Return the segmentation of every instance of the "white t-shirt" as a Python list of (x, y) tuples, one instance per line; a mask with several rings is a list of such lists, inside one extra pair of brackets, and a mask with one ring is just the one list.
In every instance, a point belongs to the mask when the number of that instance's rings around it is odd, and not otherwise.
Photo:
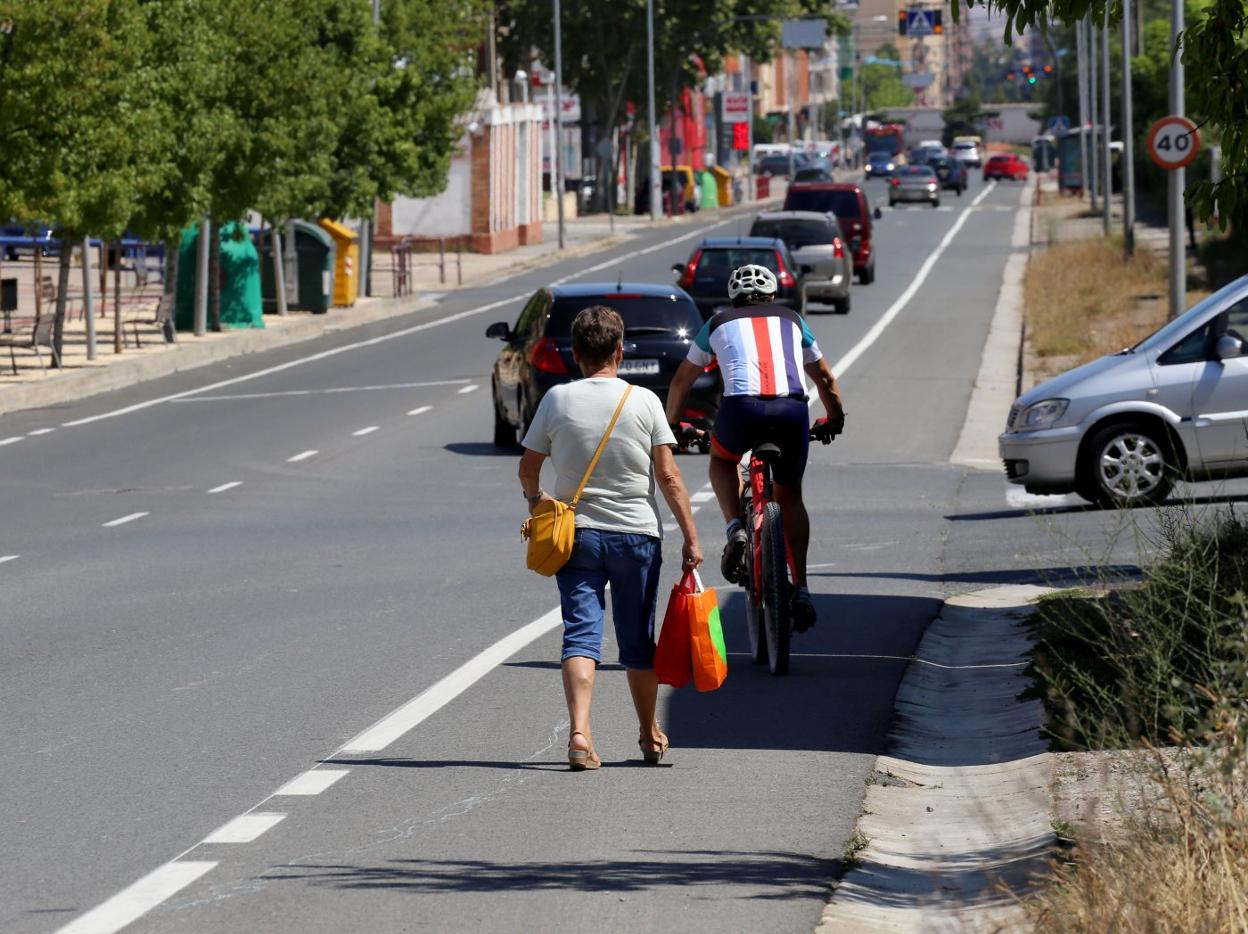
[[(663, 537), (656, 499), (652, 447), (676, 443), (658, 397), (649, 389), (634, 386), (576, 509), (576, 527)], [(626, 382), (617, 378), (587, 378), (553, 387), (543, 398), (522, 443), (525, 448), (550, 456), (556, 472), (555, 498), (570, 502), (626, 387)]]

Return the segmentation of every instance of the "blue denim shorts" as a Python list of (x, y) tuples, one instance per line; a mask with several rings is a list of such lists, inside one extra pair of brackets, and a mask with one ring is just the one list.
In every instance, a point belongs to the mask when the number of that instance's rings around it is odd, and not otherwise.
[(661, 540), (648, 535), (605, 531), (589, 528), (576, 529), (574, 550), (568, 562), (556, 575), (560, 593), (564, 627), (562, 658), (585, 657), (600, 662), (604, 627), (606, 585), (611, 584), (612, 610), (621, 666), (631, 669), (653, 668), (655, 615), (661, 560)]

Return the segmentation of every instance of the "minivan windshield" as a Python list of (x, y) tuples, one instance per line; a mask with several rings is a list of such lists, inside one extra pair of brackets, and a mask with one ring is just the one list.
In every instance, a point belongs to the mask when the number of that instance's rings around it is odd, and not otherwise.
[(1145, 353), (1166, 348), (1183, 336), (1206, 312), (1219, 305), (1236, 292), (1245, 287), (1245, 280), (1242, 278), (1229, 284), (1206, 298), (1181, 315), (1129, 349), (1133, 353), (1141, 352)]
[(751, 237), (769, 237), (783, 240), (790, 248), (796, 250), (808, 245), (832, 243), (837, 232), (834, 226), (826, 221), (795, 219), (775, 220), (761, 219), (755, 221), (750, 231)]
[(791, 188), (786, 198), (785, 210), (812, 211), (822, 213), (832, 212), (839, 217), (859, 218), (858, 194), (851, 190), (835, 190), (801, 189)]

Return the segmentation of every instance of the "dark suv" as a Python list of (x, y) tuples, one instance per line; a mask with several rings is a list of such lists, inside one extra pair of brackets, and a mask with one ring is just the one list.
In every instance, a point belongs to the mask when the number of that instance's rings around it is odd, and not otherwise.
[[(593, 305), (605, 305), (619, 312), (625, 325), (624, 358), (618, 375), (632, 383), (649, 388), (665, 400), (671, 379), (703, 322), (692, 299), (676, 287), (624, 282), (554, 286), (540, 289), (527, 302), (513, 328), (504, 321), (490, 325), (485, 336), (505, 341), (493, 367), (492, 384), (495, 446), (512, 447), (521, 441), (543, 396), (552, 387), (581, 377), (571, 351), (571, 323), (579, 311)], [(718, 371), (713, 365), (696, 379), (684, 416), (693, 421), (712, 420), (718, 408), (722, 385)]]
[(872, 212), (863, 189), (853, 183), (796, 182), (789, 187), (783, 207), (784, 211), (809, 211), (835, 214), (851, 247), (854, 271), (861, 283), (868, 284), (875, 280), (875, 258), (872, 239)]
[(797, 266), (784, 241), (773, 237), (706, 238), (698, 244), (687, 263), (673, 265), (672, 269), (679, 276), (678, 285), (692, 296), (703, 318), (709, 320), (717, 307), (730, 304), (727, 292), (728, 281), (733, 269), (749, 264), (764, 266), (776, 274), (778, 284), (776, 302), (803, 313)]

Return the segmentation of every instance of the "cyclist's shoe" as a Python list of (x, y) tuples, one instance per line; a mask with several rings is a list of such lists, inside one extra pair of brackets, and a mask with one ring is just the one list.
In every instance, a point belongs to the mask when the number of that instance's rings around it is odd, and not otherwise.
[(744, 561), (746, 550), (749, 544), (749, 536), (746, 529), (737, 521), (728, 532), (728, 539), (721, 558), (721, 572), (726, 580), (731, 583), (743, 585), (746, 583)]
[(790, 605), (793, 631), (801, 633), (813, 628), (816, 623), (816, 612), (808, 588), (800, 587), (794, 589)]

